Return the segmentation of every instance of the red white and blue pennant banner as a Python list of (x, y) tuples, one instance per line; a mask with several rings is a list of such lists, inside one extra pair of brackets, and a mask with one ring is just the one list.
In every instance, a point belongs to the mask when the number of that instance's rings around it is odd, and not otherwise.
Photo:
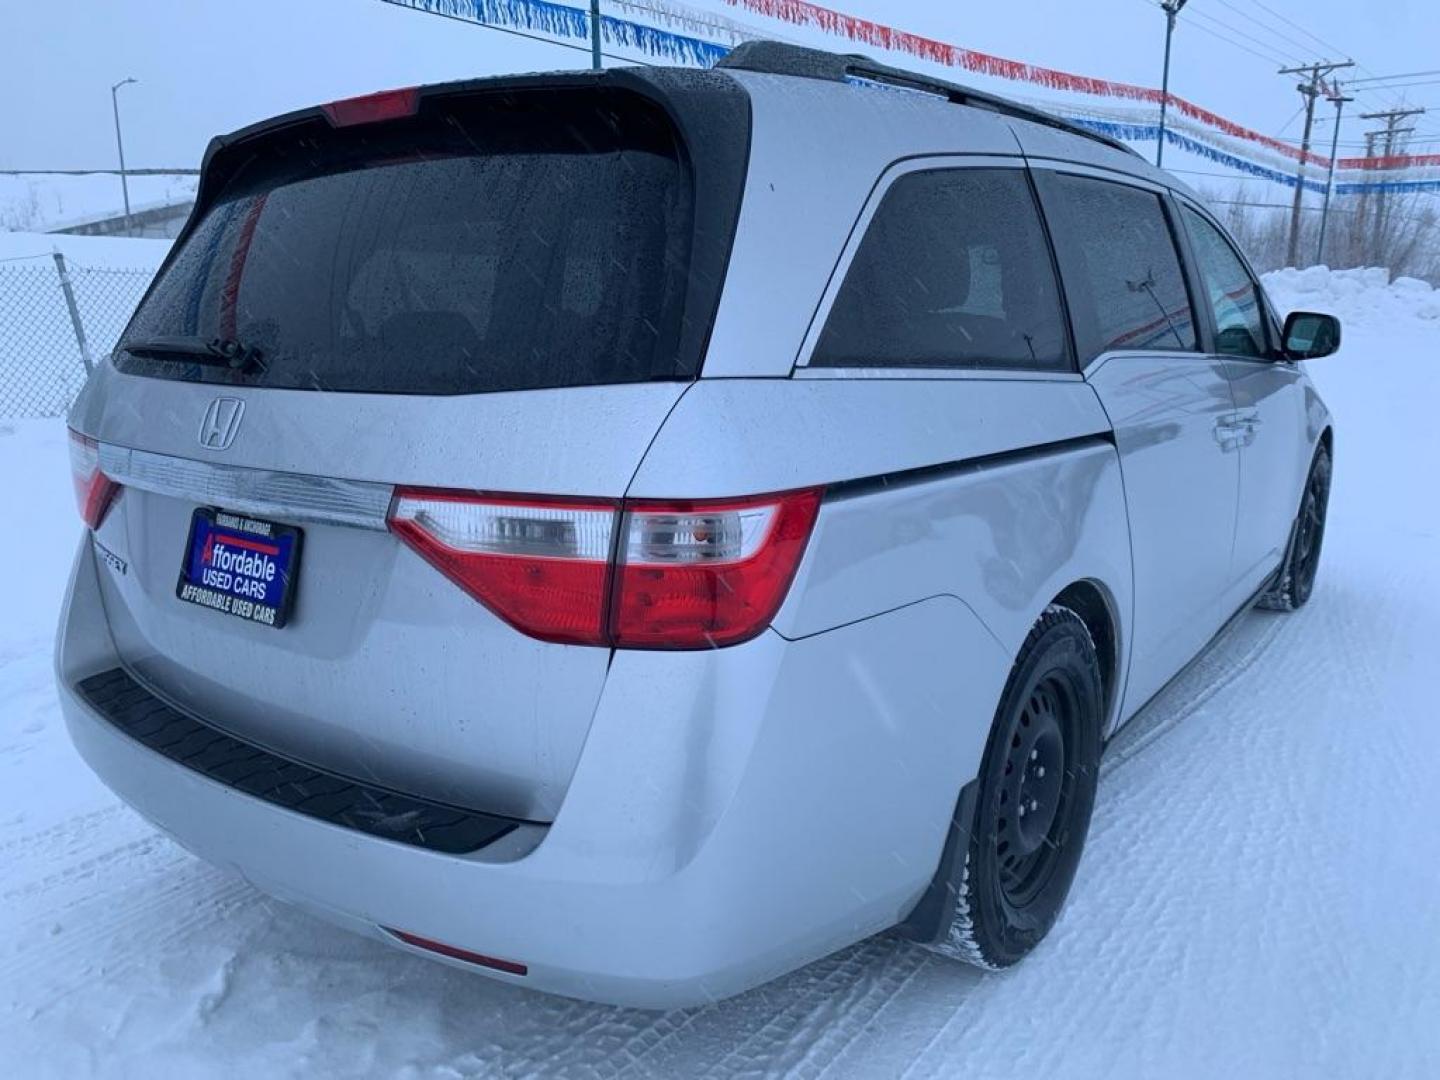
[[(847, 14), (804, 0), (719, 0), (744, 12), (949, 68), (1075, 95), (1143, 103), (1158, 108), (1163, 94), (1157, 89), (1061, 71), (960, 47)], [(741, 41), (778, 36), (772, 31), (674, 0), (603, 0), (601, 35), (604, 46), (679, 65), (713, 66)], [(1323, 191), (1330, 160), (1312, 152), (1304, 155), (1302, 180), (1293, 173), (1303, 159), (1298, 147), (1256, 131), (1172, 94), (1168, 100), (1175, 117), (1165, 133), (1167, 143), (1247, 175), (1265, 178), (1290, 187), (1302, 182), (1307, 190)], [(589, 6), (578, 7), (549, 0), (383, 0), (388, 3), (484, 24), (587, 43), (591, 32)], [(1362, 177), (1337, 176), (1336, 191), (1342, 194), (1387, 190), (1440, 191), (1440, 154), (1338, 159), (1338, 172), (1362, 171)], [(1152, 112), (1108, 109), (1093, 103), (1045, 101), (1042, 107), (1099, 131), (1132, 141), (1155, 140), (1160, 134)], [(1402, 173), (1403, 177), (1374, 179), (1374, 173)]]

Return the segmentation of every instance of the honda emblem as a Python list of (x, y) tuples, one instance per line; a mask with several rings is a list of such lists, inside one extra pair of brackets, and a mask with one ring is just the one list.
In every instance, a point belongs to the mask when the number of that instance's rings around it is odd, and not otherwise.
[(213, 450), (225, 450), (231, 445), (238, 430), (244, 409), (244, 403), (242, 399), (227, 397), (217, 397), (210, 403), (203, 418), (199, 433), (199, 442), (202, 447)]

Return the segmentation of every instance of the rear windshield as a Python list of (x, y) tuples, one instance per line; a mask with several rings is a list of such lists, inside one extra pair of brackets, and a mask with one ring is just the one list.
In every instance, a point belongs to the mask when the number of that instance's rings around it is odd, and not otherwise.
[[(691, 177), (672, 127), (661, 110), (633, 92), (523, 92), (429, 103), (413, 120), (332, 131), (319, 121), (263, 137), (252, 157), (232, 176), (143, 301), (114, 356), (121, 371), (183, 380), (292, 389), (425, 394), (459, 394), (692, 377), (694, 365), (679, 354), (693, 220)], [(260, 353), (260, 363), (245, 370), (126, 352), (127, 345), (174, 337), (230, 340)]]

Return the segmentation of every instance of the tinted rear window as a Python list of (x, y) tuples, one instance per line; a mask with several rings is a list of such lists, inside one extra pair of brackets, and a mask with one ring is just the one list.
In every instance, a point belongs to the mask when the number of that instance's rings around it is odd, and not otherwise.
[[(679, 355), (693, 219), (690, 173), (666, 115), (637, 94), (594, 91), (516, 93), (437, 105), (412, 121), (331, 132), (319, 122), (264, 137), (252, 159), (235, 173), (141, 305), (115, 357), (120, 370), (163, 377), (281, 388), (428, 394), (456, 394), (691, 377), (695, 366)], [(124, 344), (177, 335), (236, 340), (261, 352), (264, 370), (250, 372), (124, 353)]]

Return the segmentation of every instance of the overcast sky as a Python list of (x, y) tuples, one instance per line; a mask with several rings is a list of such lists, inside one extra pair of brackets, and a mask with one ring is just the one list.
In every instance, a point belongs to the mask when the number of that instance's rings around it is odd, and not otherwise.
[[(584, 54), (368, 0), (67, 0), (0, 0), (0, 169), (113, 167), (115, 154), (109, 86), (130, 75), (140, 82), (120, 90), (128, 164), (133, 167), (196, 166), (209, 136), (287, 109), (391, 86), (502, 72), (585, 66)], [(1171, 90), (1265, 132), (1299, 138), (1299, 98), (1292, 81), (1276, 76), (1274, 58), (1307, 60), (1337, 53), (1282, 20), (1287, 19), (1349, 53), (1375, 75), (1440, 68), (1440, 2), (1429, 0), (1191, 0), (1176, 36)], [(971, 0), (831, 0), (831, 6), (965, 46), (1085, 74), (1158, 86), (1164, 19), (1151, 0), (1010, 0), (982, 3)], [(1420, 118), (1421, 135), (1440, 134), (1440, 85), (1410, 89), (1411, 100), (1437, 106), (1433, 115)], [(689, 0), (697, 5), (763, 26), (764, 20), (729, 7), (721, 0)], [(845, 43), (770, 23), (786, 36), (844, 49)], [(1361, 99), (1372, 110), (1398, 98), (1398, 94)], [(1343, 130), (1342, 139), (1359, 141), (1363, 120)], [(1268, 34), (1249, 15), (1277, 29)]]

